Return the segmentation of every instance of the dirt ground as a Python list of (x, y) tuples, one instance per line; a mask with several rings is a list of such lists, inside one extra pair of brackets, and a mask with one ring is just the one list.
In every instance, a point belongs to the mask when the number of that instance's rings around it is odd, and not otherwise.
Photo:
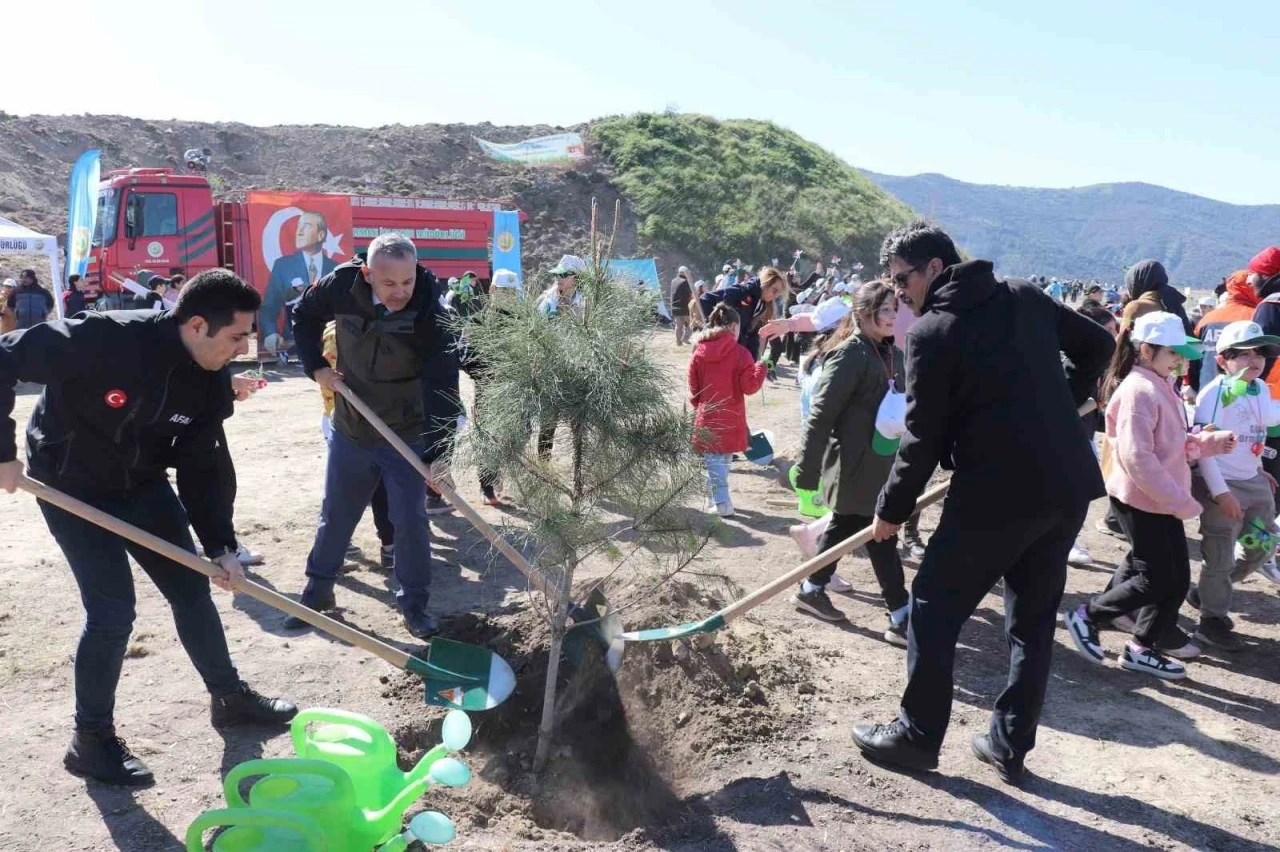
[[(1001, 599), (989, 594), (961, 636), (952, 727), (936, 774), (899, 774), (861, 760), (849, 739), (850, 725), (892, 717), (905, 679), (905, 653), (881, 640), (884, 617), (868, 562), (850, 557), (840, 569), (856, 590), (838, 600), (850, 621), (833, 626), (799, 615), (782, 596), (754, 611), (707, 647), (633, 647), (617, 682), (589, 684), (566, 712), (561, 744), (544, 783), (529, 775), (529, 732), (541, 687), (536, 675), (541, 637), (521, 576), (505, 563), (492, 563), (478, 536), (452, 515), (433, 523), (437, 558), (433, 600), (450, 636), (493, 643), (519, 670), (521, 687), (502, 709), (474, 716), (476, 741), (465, 754), (478, 776), (466, 789), (429, 794), (419, 803), (453, 815), (461, 833), (452, 848), (483, 850), (802, 850), (1137, 849), (1262, 850), (1280, 846), (1280, 590), (1258, 576), (1241, 584), (1234, 615), (1248, 649), (1192, 663), (1190, 679), (1175, 685), (1085, 662), (1061, 635), (1040, 735), (1023, 789), (1005, 786), (970, 754), (969, 737), (980, 730), (1007, 674)], [(0, 766), (0, 849), (177, 850), (195, 815), (221, 803), (221, 775), (244, 759), (291, 754), (287, 735), (269, 731), (216, 732), (208, 725), (208, 700), (176, 637), (164, 602), (144, 577), (138, 584), (138, 617), (118, 696), (118, 730), (157, 773), (157, 785), (137, 793), (83, 782), (64, 773), (59, 762), (72, 724), (71, 659), (82, 616), (73, 581), (31, 497), (0, 498)], [(285, 370), (227, 424), (240, 482), (236, 522), (241, 538), (268, 558), (254, 576), (284, 593), (298, 593), (319, 507), (324, 460), (317, 391), (297, 370)], [(375, 716), (395, 733), (407, 760), (434, 742), (441, 711), (423, 707), (415, 684), (388, 665), (314, 633), (285, 632), (280, 615), (246, 598), (214, 592), (243, 677), (270, 694), (287, 693), (302, 706), (335, 706)], [(736, 463), (731, 481), (738, 512), (683, 579), (623, 617), (630, 628), (703, 615), (798, 562), (785, 528), (796, 520), (778, 483), (778, 470)], [(337, 591), (345, 619), (408, 649), (416, 647), (392, 610), (388, 578), (370, 562), (349, 565)], [(774, 430), (784, 456), (798, 438), (798, 392), (785, 365), (780, 381), (749, 401), (751, 424)], [(1123, 551), (1120, 542), (1094, 532), (1102, 503), (1094, 505), (1082, 539), (1097, 564), (1069, 572), (1067, 604), (1099, 591)], [(688, 355), (663, 334), (654, 347), (680, 377)], [(377, 551), (370, 517), (356, 535), (366, 554)], [(458, 474), (462, 496), (479, 501), (473, 475)], [(21, 394), (14, 418), (22, 425), (37, 396)], [(1108, 632), (1103, 643), (1116, 653), (1123, 638)]]

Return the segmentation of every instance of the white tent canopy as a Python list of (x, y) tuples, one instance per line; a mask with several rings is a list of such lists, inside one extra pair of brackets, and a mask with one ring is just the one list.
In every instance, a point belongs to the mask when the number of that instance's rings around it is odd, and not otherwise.
[(38, 233), (1, 216), (0, 219), (0, 254), (42, 254), (47, 257), (50, 265), (50, 277), (53, 287), (56, 314), (61, 319), (63, 306), (62, 294), (63, 288), (60, 267), (60, 252), (55, 237)]

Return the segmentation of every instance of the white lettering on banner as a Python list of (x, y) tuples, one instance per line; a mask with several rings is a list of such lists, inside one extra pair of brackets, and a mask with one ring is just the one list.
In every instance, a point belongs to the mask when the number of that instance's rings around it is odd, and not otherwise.
[(372, 208), (413, 209), (479, 211), (491, 212), (502, 208), (502, 204), (491, 202), (460, 201), (441, 199), (391, 197), (353, 196), (350, 197), (351, 206)]
[(465, 229), (458, 228), (446, 229), (424, 228), (419, 229), (405, 228), (358, 228), (353, 228), (353, 235), (357, 238), (372, 238), (387, 234), (400, 234), (412, 239), (446, 241), (464, 241), (468, 238)]
[(192, 418), (181, 414), (175, 414), (171, 417), (169, 422), (184, 425), (190, 425), (192, 422)]

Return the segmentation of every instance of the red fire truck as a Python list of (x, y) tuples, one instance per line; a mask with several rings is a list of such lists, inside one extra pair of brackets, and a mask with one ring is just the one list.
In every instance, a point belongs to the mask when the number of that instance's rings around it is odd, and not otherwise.
[[(443, 280), (473, 270), (481, 280), (488, 280), (496, 204), (484, 202), (285, 191), (235, 192), (216, 198), (204, 174), (179, 173), (167, 168), (131, 168), (106, 172), (99, 188), (98, 219), (87, 276), (109, 295), (128, 292), (127, 281), (144, 286), (151, 276), (191, 275), (216, 266), (234, 270), (266, 295), (271, 286), (300, 287), (363, 250), (380, 233), (402, 232), (415, 241), (421, 262)], [(500, 244), (511, 238), (502, 233)]]

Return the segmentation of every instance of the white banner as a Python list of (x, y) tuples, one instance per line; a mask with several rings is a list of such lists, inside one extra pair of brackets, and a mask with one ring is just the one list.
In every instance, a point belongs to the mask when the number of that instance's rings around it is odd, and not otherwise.
[(483, 150), (493, 158), (501, 161), (528, 164), (536, 164), (571, 161), (584, 158), (585, 152), (582, 137), (576, 133), (566, 133), (529, 139), (517, 143), (503, 144), (493, 143), (474, 137)]

